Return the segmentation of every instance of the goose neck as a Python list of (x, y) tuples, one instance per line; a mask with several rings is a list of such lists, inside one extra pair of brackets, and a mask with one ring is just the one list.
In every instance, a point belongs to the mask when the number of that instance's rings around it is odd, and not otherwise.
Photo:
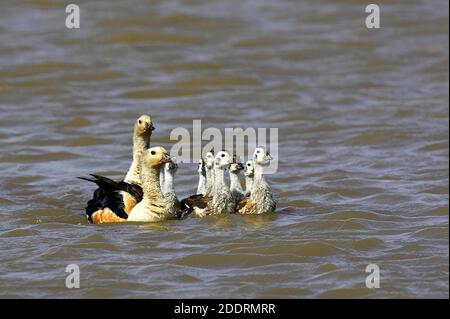
[(232, 172), (230, 172), (230, 189), (233, 190), (242, 190), (238, 173)]
[(214, 174), (214, 170), (211, 168), (209, 168), (208, 170), (207, 168), (206, 185), (207, 185), (206, 192), (207, 195), (210, 195), (213, 191), (215, 181)]
[(246, 188), (246, 192), (250, 192), (252, 188), (253, 182), (253, 177), (249, 176), (245, 176), (245, 182)]
[(167, 194), (171, 194), (175, 193), (174, 189), (174, 185), (173, 180), (174, 182), (174, 177), (172, 173), (168, 172), (164, 175), (164, 195)]
[(200, 172), (199, 173), (199, 181), (197, 190), (197, 194), (202, 194), (204, 195), (206, 191), (207, 187), (207, 183), (206, 176)]
[(132, 183), (140, 185), (141, 183), (140, 174), (141, 166), (140, 162), (142, 155), (145, 150), (149, 148), (150, 144), (150, 136), (142, 135), (135, 133), (133, 137), (133, 159), (124, 181), (130, 183)]
[(154, 204), (159, 202), (163, 202), (164, 198), (161, 189), (160, 182), (159, 177), (160, 179), (160, 167), (155, 168), (145, 168), (142, 170), (140, 175), (142, 183), (143, 193), (144, 191), (143, 201), (147, 202), (151, 202)]

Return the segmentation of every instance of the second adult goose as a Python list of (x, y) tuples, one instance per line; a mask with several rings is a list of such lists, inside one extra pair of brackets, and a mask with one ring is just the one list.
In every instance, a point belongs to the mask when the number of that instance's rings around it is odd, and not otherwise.
[(132, 163), (128, 171), (124, 180), (125, 182), (139, 185), (141, 184), (140, 177), (140, 173), (141, 159), (142, 153), (150, 147), (150, 140), (153, 130), (155, 129), (153, 125), (152, 118), (148, 115), (141, 115), (137, 120), (134, 126), (133, 143), (133, 158)]

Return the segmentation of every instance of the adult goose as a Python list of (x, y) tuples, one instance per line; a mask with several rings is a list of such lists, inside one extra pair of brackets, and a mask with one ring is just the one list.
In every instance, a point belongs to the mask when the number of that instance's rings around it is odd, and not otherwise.
[(155, 129), (153, 125), (152, 118), (148, 115), (141, 115), (137, 120), (134, 126), (133, 143), (133, 158), (132, 163), (128, 171), (124, 180), (125, 182), (139, 185), (141, 184), (140, 175), (141, 158), (144, 151), (150, 148), (150, 140), (153, 130)]
[(201, 217), (208, 215), (227, 213), (233, 213), (235, 208), (235, 204), (229, 188), (225, 182), (225, 170), (229, 167), (232, 162), (232, 159), (228, 152), (224, 151), (219, 151), (215, 157), (214, 164), (214, 180), (212, 189), (209, 195), (204, 196), (200, 194), (194, 195), (184, 199), (180, 202), (181, 212), (181, 216), (185, 216), (194, 213), (196, 216)]
[(253, 158), (254, 172), (253, 183), (250, 196), (242, 198), (237, 207), (236, 213), (241, 214), (259, 214), (276, 211), (276, 203), (274, 199), (270, 188), (263, 176), (263, 168), (268, 165), (272, 157), (268, 154), (263, 147), (259, 147), (254, 151)]
[[(143, 195), (143, 199), (133, 208), (128, 216), (128, 221), (147, 222), (155, 222), (173, 218), (177, 215), (174, 199), (166, 198), (161, 190), (160, 181), (160, 171), (165, 164), (172, 162), (170, 157), (166, 150), (162, 147), (153, 147), (143, 153), (140, 177), (142, 183)], [(165, 176), (166, 181), (168, 176)]]
[(123, 181), (117, 181), (95, 174), (91, 174), (91, 178), (80, 177), (80, 179), (86, 180), (97, 184), (98, 188), (94, 191), (93, 198), (87, 202), (86, 215), (89, 222), (96, 224), (108, 222), (114, 222), (122, 219), (126, 219), (134, 206), (143, 199), (143, 191), (141, 185), (140, 174), (142, 153), (149, 148), (151, 135), (154, 128), (150, 115), (142, 115), (136, 121), (134, 125), (133, 144), (133, 161)]

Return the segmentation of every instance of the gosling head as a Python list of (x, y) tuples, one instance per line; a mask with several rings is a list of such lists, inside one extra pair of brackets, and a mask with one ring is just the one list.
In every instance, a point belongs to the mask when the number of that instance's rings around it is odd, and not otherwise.
[(167, 163), (171, 163), (172, 161), (166, 149), (162, 147), (158, 146), (157, 147), (153, 147), (145, 151), (142, 159), (143, 161), (144, 166), (147, 167), (158, 168)]
[(269, 165), (270, 160), (272, 160), (273, 159), (264, 147), (260, 147), (256, 148), (253, 154), (253, 162), (264, 166)]
[(230, 173), (232, 173), (239, 174), (244, 168), (243, 164), (239, 162), (237, 162), (236, 155), (233, 155), (233, 160), (231, 165), (230, 166)]
[(175, 174), (178, 168), (178, 164), (175, 162), (175, 158), (172, 158), (170, 162), (164, 164), (164, 169), (165, 173), (167, 173), (173, 175)]
[(215, 157), (214, 166), (220, 169), (225, 169), (229, 167), (232, 162), (232, 158), (230, 155), (227, 151), (219, 151)]
[(210, 151), (206, 153), (205, 158), (205, 165), (206, 169), (211, 170), (214, 166), (215, 157), (214, 156), (214, 151), (212, 148)]
[(254, 175), (254, 167), (253, 162), (252, 160), (248, 160), (245, 165), (245, 168), (244, 175), (248, 177), (253, 177)]
[(206, 174), (205, 161), (202, 159), (200, 159), (198, 163), (198, 167), (197, 170), (199, 174), (204, 175)]
[(142, 115), (136, 120), (135, 125), (135, 133), (140, 136), (149, 136), (151, 135), (153, 130), (155, 129), (153, 125), (151, 116), (147, 115), (143, 114), (145, 115)]

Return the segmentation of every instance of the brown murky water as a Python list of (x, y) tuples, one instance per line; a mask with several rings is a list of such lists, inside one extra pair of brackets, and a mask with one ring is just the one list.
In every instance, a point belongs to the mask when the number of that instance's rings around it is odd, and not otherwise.
[[(0, 231), (0, 297), (226, 297), (286, 297), (290, 298), (333, 297), (385, 298), (400, 297), (448, 297), (449, 287), (449, 108), (449, 32), (448, 1), (377, 1), (381, 6), (381, 29), (369, 30), (364, 27), (365, 1), (192, 0), (158, 1), (73, 1), (81, 6), (81, 30), (66, 30), (63, 1), (38, 0), (20, 1), (0, 1)], [(74, 178), (94, 172), (123, 177), (131, 158), (131, 124), (140, 113), (150, 113), (156, 120), (152, 144), (170, 146), (169, 133), (175, 127), (191, 128), (193, 119), (201, 119), (205, 127), (279, 127), (279, 173), (268, 177), (280, 205), (276, 213), (263, 216), (225, 216), (160, 223), (94, 226), (87, 224), (83, 214), (85, 202), (91, 195), (94, 187)], [(181, 165), (175, 184), (180, 197), (195, 192), (195, 165)], [(365, 287), (365, 265), (376, 263), (381, 269), (381, 288), (372, 290)], [(81, 269), (81, 289), (65, 288), (65, 267), (74, 262)]]

